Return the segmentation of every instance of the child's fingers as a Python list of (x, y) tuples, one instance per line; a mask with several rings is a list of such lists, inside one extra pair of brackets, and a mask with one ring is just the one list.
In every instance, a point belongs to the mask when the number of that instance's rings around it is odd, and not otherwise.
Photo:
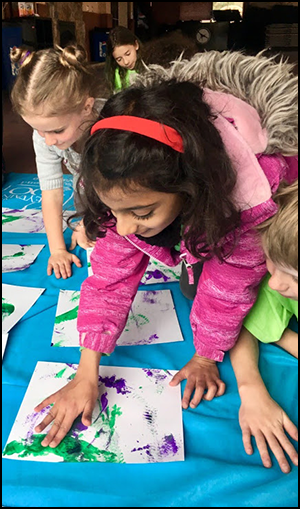
[(52, 274), (53, 268), (52, 264), (48, 264), (47, 269), (47, 275), (50, 276)]
[(294, 423), (288, 418), (286, 414), (284, 414), (283, 425), (285, 429), (289, 434), (295, 441), (298, 441), (298, 430)]
[[(261, 431), (257, 431), (255, 434), (255, 438), (258, 450), (263, 464), (266, 468), (270, 468), (272, 465), (271, 459), (268, 450), (266, 440), (264, 436)], [(272, 448), (270, 442), (269, 444), (272, 450)]]
[(253, 453), (253, 448), (251, 442), (251, 433), (249, 428), (242, 428), (242, 438), (245, 451), (248, 455), (252, 455)]
[(218, 386), (216, 382), (209, 382), (208, 385), (208, 389), (206, 393), (203, 397), (204, 400), (210, 401), (215, 397), (216, 397), (218, 390)]
[(218, 388), (216, 395), (216, 397), (218, 397), (224, 395), (226, 389), (226, 385), (222, 380), (218, 380), (217, 382)]
[(181, 369), (179, 372), (175, 374), (171, 381), (169, 383), (170, 386), (177, 386), (180, 382), (186, 378), (186, 377), (183, 373)]
[(61, 278), (61, 274), (60, 267), (58, 264), (55, 264), (53, 267), (54, 273), (56, 278), (59, 279)]
[(190, 407), (192, 408), (196, 408), (199, 404), (203, 396), (205, 388), (202, 384), (197, 384), (196, 387), (194, 395), (190, 403)]
[(40, 433), (55, 419), (55, 415), (53, 414), (52, 414), (51, 410), (50, 410), (46, 417), (43, 420), (40, 424), (35, 427), (35, 431), (36, 433)]
[(93, 401), (89, 400), (86, 404), (83, 412), (82, 419), (82, 423), (86, 426), (90, 426), (92, 421), (92, 416), (93, 410), (95, 405), (94, 405)]
[(182, 407), (185, 409), (187, 409), (189, 405), (191, 397), (192, 394), (195, 388), (195, 380), (193, 379), (187, 378), (187, 383), (183, 394), (182, 403)]
[(81, 267), (82, 267), (81, 261), (80, 260), (76, 255), (72, 255), (72, 259), (73, 263), (75, 263), (76, 266), (80, 268)]
[(283, 450), (275, 435), (271, 432), (270, 435), (266, 436), (269, 446), (277, 460), (278, 463), (283, 473), (289, 473), (290, 471), (290, 467)]
[(48, 406), (49, 405), (53, 404), (55, 402), (55, 398), (57, 394), (57, 393), (58, 392), (54, 393), (48, 397), (46, 398), (34, 408), (34, 412), (38, 413), (39, 412), (44, 408)]
[(291, 459), (293, 463), (297, 466), (298, 466), (298, 454), (292, 443), (290, 441), (286, 435), (283, 430), (280, 430), (277, 435), (277, 439), (281, 446)]
[(55, 447), (54, 443), (53, 445), (52, 445), (53, 441), (55, 443), (57, 435), (61, 436), (60, 440), (58, 442), (58, 439), (56, 445), (59, 445), (58, 444), (65, 435), (67, 433), (68, 429), (64, 426), (64, 422), (65, 412), (58, 412), (53, 421), (52, 426), (48, 433), (44, 438), (41, 444), (43, 447), (51, 446), (51, 447)]

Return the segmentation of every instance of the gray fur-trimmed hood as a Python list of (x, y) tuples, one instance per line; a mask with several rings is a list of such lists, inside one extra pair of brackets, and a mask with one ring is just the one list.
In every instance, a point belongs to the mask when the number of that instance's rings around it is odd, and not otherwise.
[(210, 51), (196, 54), (189, 60), (179, 59), (172, 62), (170, 67), (166, 68), (158, 65), (149, 65), (144, 72), (136, 77), (134, 82), (135, 86), (149, 86), (153, 84), (172, 79), (180, 81), (189, 81), (212, 90), (232, 94), (255, 108), (260, 116), (262, 127), (267, 129), (268, 136), (268, 142), (265, 154), (281, 153), (287, 156), (292, 156), (298, 154), (298, 77), (292, 72), (293, 64), (288, 64), (282, 57), (279, 62), (275, 61), (276, 56), (266, 57), (262, 52), (255, 56), (247, 56), (241, 52), (219, 51)]

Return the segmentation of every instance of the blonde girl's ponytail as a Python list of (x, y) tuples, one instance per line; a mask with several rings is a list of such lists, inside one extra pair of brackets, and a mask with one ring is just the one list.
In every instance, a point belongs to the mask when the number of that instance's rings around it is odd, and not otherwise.
[(55, 48), (61, 52), (59, 58), (60, 63), (64, 66), (70, 68), (72, 67), (85, 69), (88, 62), (87, 59), (87, 55), (85, 49), (81, 46), (70, 45), (64, 48), (58, 46)]
[(15, 111), (22, 116), (30, 115), (57, 116), (80, 111), (88, 97), (97, 98), (103, 96), (103, 85), (95, 67), (88, 62), (85, 49), (78, 45), (71, 45), (64, 48), (58, 47), (45, 49), (31, 52), (23, 48), (14, 48), (11, 52), (11, 61), (17, 63), (18, 67), (17, 76), (11, 94), (12, 103)]
[(17, 64), (19, 66), (23, 65), (28, 64), (34, 54), (29, 49), (22, 46), (23, 47), (15, 47), (11, 48), (10, 53), (10, 59), (13, 64)]

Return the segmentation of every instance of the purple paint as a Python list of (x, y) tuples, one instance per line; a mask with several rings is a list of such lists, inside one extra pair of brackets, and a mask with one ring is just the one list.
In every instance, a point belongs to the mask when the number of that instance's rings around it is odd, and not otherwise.
[(153, 375), (152, 371), (150, 370), (144, 369), (143, 367), (143, 370), (148, 377), (152, 377)]
[(103, 393), (105, 394), (102, 394), (100, 400), (102, 409), (101, 413), (105, 411), (108, 406), (108, 404), (107, 393)]
[(149, 450), (151, 446), (149, 445), (151, 444), (149, 444), (145, 445), (145, 446), (132, 449), (131, 452), (135, 452), (145, 450)]
[(151, 278), (158, 280), (163, 279), (164, 282), (167, 282), (170, 278), (161, 272), (161, 271), (157, 269), (153, 271), (148, 271), (146, 274), (146, 281), (153, 279)]
[(148, 292), (144, 292), (143, 297), (143, 302), (145, 302), (151, 304), (155, 304), (157, 303), (157, 299), (158, 293), (157, 291), (146, 291)]
[(51, 407), (49, 404), (48, 406), (44, 408), (39, 412), (35, 412), (31, 414), (30, 414), (26, 417), (25, 424), (28, 424), (28, 430), (26, 436), (26, 440), (30, 440), (32, 435), (35, 433), (34, 429), (43, 419), (48, 414)]
[(163, 456), (167, 456), (171, 454), (175, 455), (178, 451), (178, 447), (175, 440), (174, 436), (171, 433), (170, 435), (166, 435), (163, 439), (163, 444), (159, 447), (160, 453)]
[(143, 370), (148, 377), (153, 377), (153, 380), (154, 378), (156, 384), (166, 379), (167, 378), (167, 374), (165, 373), (161, 373), (161, 370), (155, 369), (150, 370), (144, 369)]
[(104, 377), (99, 376), (99, 382), (103, 383), (107, 388), (112, 388), (116, 389), (117, 393), (120, 394), (120, 393), (123, 395), (127, 393), (131, 393), (131, 392), (126, 385), (126, 381), (124, 379), (120, 378), (116, 380), (116, 376), (114, 375), (111, 377)]

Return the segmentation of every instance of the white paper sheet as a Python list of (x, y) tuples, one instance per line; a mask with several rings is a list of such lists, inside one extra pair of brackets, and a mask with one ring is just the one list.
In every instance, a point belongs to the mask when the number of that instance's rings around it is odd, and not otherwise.
[[(179, 282), (181, 273), (181, 263), (174, 267), (168, 267), (160, 262), (151, 258), (150, 258), (148, 266), (141, 280), (141, 285), (149, 285), (159, 283)], [(87, 256), (88, 276), (91, 276), (93, 273), (91, 266), (90, 257), (93, 248), (89, 248), (85, 251), (87, 252)]]
[[(2, 208), (2, 232), (25, 233), (46, 233), (45, 229), (41, 210), (29, 209), (16, 209)], [(63, 211), (63, 230), (67, 229), (67, 225), (66, 221), (68, 217), (74, 213), (74, 211)]]
[(99, 366), (99, 398), (92, 415), (92, 425), (88, 428), (82, 424), (80, 417), (75, 420), (71, 429), (57, 448), (44, 447), (40, 445), (51, 424), (40, 434), (35, 434), (34, 429), (44, 418), (49, 411), (50, 405), (37, 414), (33, 410), (45, 397), (49, 396), (64, 386), (75, 376), (77, 365), (57, 363), (38, 362), (3, 452), (3, 457), (14, 459), (50, 462), (90, 462), (94, 461), (114, 463), (146, 463), (184, 461), (184, 449), (180, 385), (170, 388), (169, 383), (176, 372), (159, 369), (151, 369)]
[[(117, 346), (133, 345), (152, 344), (183, 341), (182, 334), (179, 325), (171, 293), (168, 289), (160, 291), (138, 291), (134, 301), (124, 330), (117, 342)], [(79, 338), (76, 326), (80, 292), (78, 291), (61, 290), (59, 296), (52, 341), (52, 346), (79, 346)]]
[(7, 333), (27, 312), (34, 304), (45, 289), (43, 288), (36, 288), (2, 284), (2, 332)]
[(8, 333), (2, 333), (2, 360), (4, 355), (4, 354), (6, 346), (8, 339)]
[(2, 272), (12, 272), (27, 269), (34, 261), (42, 249), (43, 249), (44, 245), (30, 245), (8, 244), (2, 244)]

